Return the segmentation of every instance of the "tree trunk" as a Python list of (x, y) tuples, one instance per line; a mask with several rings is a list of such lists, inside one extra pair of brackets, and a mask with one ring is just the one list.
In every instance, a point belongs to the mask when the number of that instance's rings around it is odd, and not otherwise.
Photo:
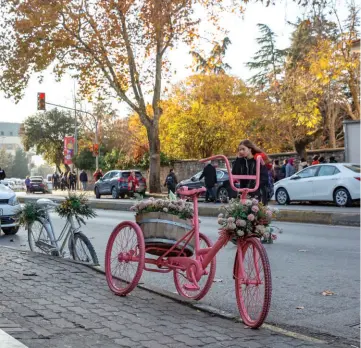
[(322, 134), (323, 129), (321, 128), (317, 130), (312, 134), (308, 135), (300, 139), (295, 139), (294, 144), (295, 149), (300, 158), (307, 158), (307, 155), (306, 146), (314, 141), (318, 136)]
[(147, 132), (149, 144), (149, 150), (150, 154), (149, 159), (149, 193), (161, 193), (160, 174), (160, 146), (159, 131), (154, 127), (150, 127), (152, 128), (147, 128)]

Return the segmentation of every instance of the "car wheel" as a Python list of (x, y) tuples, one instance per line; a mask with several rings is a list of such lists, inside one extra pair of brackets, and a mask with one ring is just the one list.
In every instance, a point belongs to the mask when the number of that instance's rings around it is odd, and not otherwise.
[(347, 189), (343, 188), (338, 188), (334, 193), (334, 201), (337, 206), (342, 207), (347, 207), (352, 205), (352, 200), (350, 195)]
[(117, 187), (113, 187), (111, 191), (111, 194), (113, 199), (117, 199), (119, 198), (119, 194), (116, 188)]
[(96, 187), (95, 190), (95, 195), (97, 199), (100, 199), (101, 197), (101, 195), (100, 195), (98, 187)]
[(276, 199), (277, 203), (281, 205), (285, 205), (290, 203), (290, 199), (288, 194), (286, 190), (283, 188), (281, 188), (276, 191)]
[(228, 201), (229, 196), (228, 194), (228, 190), (226, 188), (222, 187), (218, 190), (217, 197), (217, 198), (220, 202), (224, 203)]
[(14, 235), (18, 232), (19, 228), (19, 226), (15, 226), (15, 227), (2, 228), (2, 232), (3, 231), (5, 235)]

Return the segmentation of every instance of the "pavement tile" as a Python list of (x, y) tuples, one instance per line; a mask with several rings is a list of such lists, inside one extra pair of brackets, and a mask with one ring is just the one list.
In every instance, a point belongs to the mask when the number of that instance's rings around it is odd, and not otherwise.
[[(264, 329), (256, 330), (245, 329), (243, 324), (201, 312), (156, 294), (137, 288), (127, 297), (117, 297), (112, 294), (106, 283), (105, 276), (87, 267), (65, 260), (32, 253), (21, 253), (15, 250), (0, 247), (0, 328), (16, 337), (29, 348), (91, 348), (95, 347), (108, 348), (134, 347), (139, 348), (155, 348), (160, 347), (169, 348), (202, 347), (212, 348), (225, 347), (254, 348), (312, 347), (319, 348), (324, 346), (281, 335)], [(37, 276), (29, 280), (24, 280), (24, 269), (36, 272)]]

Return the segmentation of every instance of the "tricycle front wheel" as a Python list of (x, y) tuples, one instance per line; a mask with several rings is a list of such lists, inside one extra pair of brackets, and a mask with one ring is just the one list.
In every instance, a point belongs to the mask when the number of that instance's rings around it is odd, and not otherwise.
[(238, 240), (234, 271), (236, 298), (241, 317), (244, 323), (251, 328), (257, 328), (261, 326), (266, 318), (270, 309), (272, 290), (272, 283), (270, 266), (266, 251), (259, 239), (255, 237), (247, 239), (243, 241)]
[[(216, 257), (214, 257), (205, 270), (203, 275), (198, 283), (199, 289), (192, 289), (195, 284), (189, 279), (187, 277), (186, 271), (178, 270), (179, 269), (174, 270), (174, 280), (177, 291), (181, 296), (191, 299), (198, 300), (202, 299), (208, 292), (213, 282), (215, 276), (216, 270)], [(200, 244), (200, 249), (212, 247), (212, 243), (208, 237), (201, 233), (199, 234)], [(201, 260), (202, 260), (203, 256), (200, 256)]]
[(115, 227), (108, 241), (105, 258), (105, 272), (109, 288), (117, 295), (124, 296), (132, 291), (137, 286), (143, 272), (145, 260), (145, 248), (143, 235), (139, 226), (135, 223), (131, 221), (124, 221)]

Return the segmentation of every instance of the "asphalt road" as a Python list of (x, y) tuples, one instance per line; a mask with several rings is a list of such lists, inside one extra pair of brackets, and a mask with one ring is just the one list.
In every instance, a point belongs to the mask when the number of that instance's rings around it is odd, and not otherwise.
[[(326, 338), (339, 337), (344, 341), (359, 345), (360, 319), (359, 313), (360, 303), (360, 228), (288, 223), (277, 223), (277, 226), (283, 229), (283, 233), (278, 235), (278, 239), (274, 244), (265, 246), (271, 263), (273, 284), (273, 293), (271, 310), (267, 319), (268, 323), (313, 336), (320, 336)], [(233, 314), (238, 315), (235, 297), (232, 271), (235, 249), (232, 243), (221, 250), (217, 258), (216, 281), (208, 294), (201, 302)], [(133, 220), (133, 213), (98, 210), (98, 218), (89, 221), (83, 230), (91, 240), (103, 265), (106, 245), (110, 233), (118, 222), (128, 219)], [(143, 272), (141, 282), (161, 287), (171, 292), (175, 292), (172, 274), (159, 274)], [(26, 231), (22, 228), (16, 236), (0, 235), (0, 244), (15, 247), (28, 248)], [(216, 218), (201, 218), (201, 230), (215, 242), (217, 238)], [(61, 226), (61, 220), (54, 215), (54, 223), (59, 232)], [(326, 290), (334, 292), (334, 296), (324, 296), (320, 293)]]

